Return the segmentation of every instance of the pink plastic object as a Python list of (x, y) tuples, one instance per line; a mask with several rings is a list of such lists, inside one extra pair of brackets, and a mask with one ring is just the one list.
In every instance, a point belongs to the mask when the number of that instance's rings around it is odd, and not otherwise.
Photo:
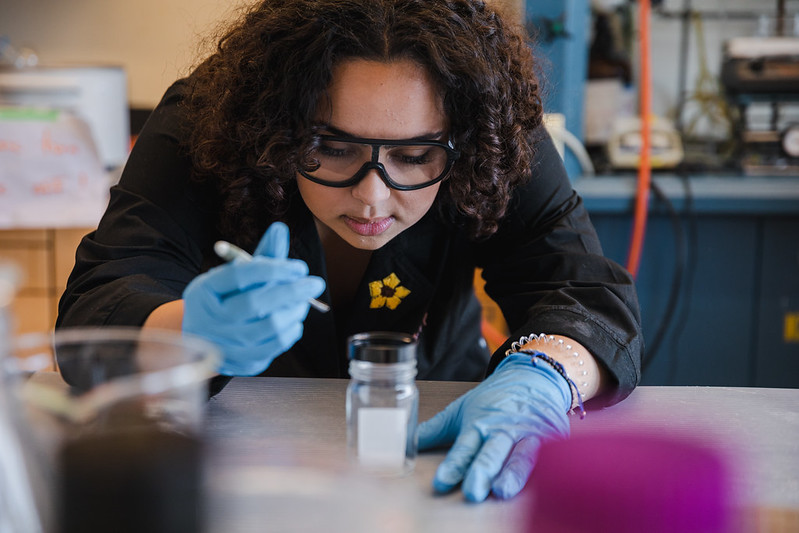
[(731, 529), (731, 499), (728, 468), (720, 454), (707, 445), (676, 437), (648, 434), (615, 434), (576, 435), (567, 441), (546, 443), (541, 449), (538, 462), (526, 491), (531, 504), (525, 531), (540, 533), (604, 532), (625, 533), (728, 533)]

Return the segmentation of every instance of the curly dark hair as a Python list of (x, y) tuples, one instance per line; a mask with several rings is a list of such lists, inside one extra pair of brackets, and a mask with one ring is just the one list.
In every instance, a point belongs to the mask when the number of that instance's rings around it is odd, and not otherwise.
[(192, 130), (189, 142), (196, 176), (218, 180), (224, 206), (219, 228), (223, 235), (236, 235), (240, 242), (256, 242), (265, 225), (284, 216), (298, 194), (295, 175), (307, 156), (314, 133), (319, 129), (317, 110), (326, 95), (334, 67), (344, 59), (360, 58), (379, 61), (410, 59), (425, 67), (440, 90), (453, 144), (462, 153), (440, 191), (437, 201), (443, 212), (454, 214), (473, 239), (492, 235), (506, 211), (514, 187), (529, 176), (542, 107), (536, 63), (521, 28), (502, 19), (495, 9), (478, 0), (264, 0), (246, 11), (222, 36), (214, 52), (190, 75), (190, 88), (185, 103)]

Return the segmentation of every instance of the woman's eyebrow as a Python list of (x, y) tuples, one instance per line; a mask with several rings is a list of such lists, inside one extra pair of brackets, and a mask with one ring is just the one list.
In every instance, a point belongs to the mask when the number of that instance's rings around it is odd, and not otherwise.
[[(407, 140), (430, 141), (436, 141), (442, 138), (444, 134), (443, 129), (435, 132), (426, 133), (406, 139), (374, 139), (377, 140)], [(356, 139), (362, 139), (361, 137), (330, 125), (322, 127), (334, 135)]]

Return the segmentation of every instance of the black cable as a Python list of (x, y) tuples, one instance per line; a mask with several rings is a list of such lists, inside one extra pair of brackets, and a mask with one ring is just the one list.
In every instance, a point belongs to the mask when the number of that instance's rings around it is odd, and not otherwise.
[(689, 178), (684, 172), (677, 172), (684, 186), (685, 196), (684, 214), (687, 222), (687, 255), (685, 277), (683, 291), (686, 295), (671, 336), (671, 363), (668, 375), (668, 383), (676, 384), (679, 352), (678, 348), (679, 340), (687, 323), (690, 309), (691, 295), (698, 257), (698, 242), (696, 216), (693, 205), (693, 194)]
[(680, 25), (680, 41), (679, 56), (678, 85), (677, 100), (675, 116), (675, 126), (681, 137), (684, 137), (683, 113), (685, 105), (686, 82), (688, 63), (688, 56), (690, 41), (689, 26), (693, 7), (691, 0), (684, 0)]
[(651, 343), (647, 348), (642, 364), (642, 373), (645, 373), (652, 363), (671, 324), (681, 291), (683, 280), (686, 252), (682, 223), (680, 217), (671, 201), (653, 179), (650, 183), (651, 189), (657, 198), (665, 207), (671, 222), (675, 248), (674, 272), (672, 276), (671, 287), (666, 306), (664, 310), (663, 317)]
[[(763, 297), (763, 284), (764, 254), (766, 223), (764, 220), (757, 220), (755, 224), (756, 231), (755, 246), (752, 257), (757, 259), (754, 264), (753, 277), (754, 281), (752, 289), (752, 302), (761, 302)], [(759, 382), (758, 367), (758, 358), (764, 355), (759, 349), (759, 343), (763, 328), (759, 327), (753, 329), (748, 348), (749, 358), (749, 371), (747, 377), (748, 381), (740, 384), (746, 386), (757, 386)], [(761, 306), (756, 304), (752, 306), (752, 311), (751, 324), (762, 324), (761, 319)], [(722, 376), (724, 380), (729, 376)]]

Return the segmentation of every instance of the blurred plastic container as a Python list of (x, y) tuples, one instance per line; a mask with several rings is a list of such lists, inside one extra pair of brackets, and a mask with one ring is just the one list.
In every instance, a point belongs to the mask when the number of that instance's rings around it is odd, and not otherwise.
[(32, 490), (24, 464), (23, 448), (12, 417), (14, 404), (3, 370), (9, 361), (13, 318), (10, 307), (19, 283), (19, 271), (12, 263), (0, 263), (0, 378), (0, 425), (0, 533), (10, 533), (25, 532), (38, 533), (42, 531), (35, 505)]
[(735, 533), (741, 531), (736, 522), (735, 498), (730, 483), (732, 474), (730, 462), (712, 443), (664, 432), (598, 432), (572, 436), (568, 441), (550, 442), (542, 446), (525, 496), (532, 499), (525, 531), (544, 533), (612, 532), (617, 533)]

